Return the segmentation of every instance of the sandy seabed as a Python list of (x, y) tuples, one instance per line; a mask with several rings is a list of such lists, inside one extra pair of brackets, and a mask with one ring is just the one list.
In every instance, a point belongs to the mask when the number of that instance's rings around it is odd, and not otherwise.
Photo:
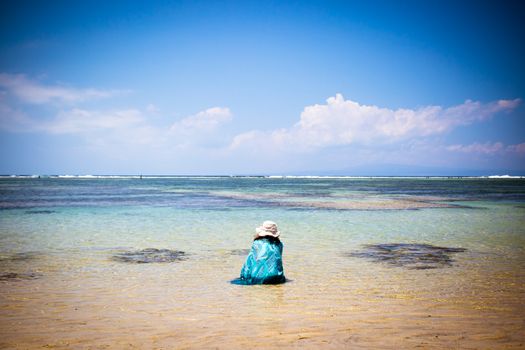
[[(469, 267), (469, 252), (458, 257), (458, 262), (466, 266), (462, 269), (448, 268), (425, 270), (413, 270), (376, 264), (357, 259), (348, 264), (348, 257), (335, 254), (312, 261), (292, 249), (286, 256), (286, 274), (291, 281), (283, 285), (269, 286), (241, 286), (229, 284), (228, 279), (236, 275), (244, 257), (227, 251), (219, 251), (205, 257), (194, 256), (190, 259), (169, 264), (122, 264), (106, 258), (110, 252), (102, 250), (88, 257), (71, 260), (71, 256), (58, 255), (39, 258), (39, 266), (32, 275), (8, 276), (0, 283), (0, 349), (213, 349), (261, 348), (358, 349), (519, 349), (525, 346), (524, 267), (502, 263), (499, 256), (485, 256)], [(11, 264), (25, 263), (22, 259)]]

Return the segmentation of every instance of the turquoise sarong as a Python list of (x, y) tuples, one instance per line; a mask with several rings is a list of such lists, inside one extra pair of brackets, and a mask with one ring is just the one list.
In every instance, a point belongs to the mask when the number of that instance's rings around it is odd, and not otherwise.
[(277, 239), (261, 238), (253, 241), (252, 247), (241, 270), (240, 280), (239, 278), (232, 283), (241, 284), (275, 284), (284, 283), (286, 280), (284, 274), (282, 260), (283, 244)]

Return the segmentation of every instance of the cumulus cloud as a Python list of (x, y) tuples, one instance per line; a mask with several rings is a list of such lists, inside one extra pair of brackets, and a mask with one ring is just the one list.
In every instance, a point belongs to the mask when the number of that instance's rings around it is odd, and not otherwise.
[(147, 105), (146, 110), (147, 112), (152, 113), (158, 113), (160, 112), (159, 108), (155, 105), (150, 103), (150, 104)]
[[(157, 145), (164, 142), (170, 145), (190, 145), (208, 144), (215, 141), (217, 128), (232, 119), (232, 114), (228, 108), (222, 107), (213, 107), (189, 116), (169, 126), (162, 127), (152, 125), (147, 116), (152, 110), (149, 105), (145, 111), (133, 109), (95, 110), (80, 108), (74, 108), (65, 110), (56, 109), (53, 115), (45, 117), (28, 114), (24, 109), (12, 107), (0, 98), (0, 130), (12, 132), (42, 132), (52, 134), (88, 134), (93, 136), (96, 131), (112, 131), (121, 141), (126, 139), (130, 143), (151, 144)], [(109, 134), (99, 134), (105, 137), (109, 137)]]
[[(152, 125), (148, 118), (152, 115), (158, 115), (160, 111), (154, 104), (147, 105), (144, 111), (132, 108), (104, 110), (94, 110), (79, 107), (81, 103), (89, 100), (113, 97), (127, 91), (117, 90), (105, 90), (89, 88), (85, 89), (45, 84), (38, 80), (32, 79), (23, 74), (14, 74), (0, 73), (0, 129), (11, 132), (42, 132), (54, 134), (90, 133), (107, 130), (118, 131), (120, 139), (126, 132), (129, 136), (129, 142), (147, 142), (153, 140), (156, 145), (161, 140), (171, 139), (170, 144), (197, 144), (201, 141), (213, 138), (213, 132), (222, 125), (232, 120), (232, 114), (228, 107), (212, 107), (184, 118), (168, 126), (162, 127)], [(139, 133), (144, 133), (147, 137), (138, 137)]]
[(235, 149), (241, 146), (246, 143), (251, 142), (260, 138), (262, 139), (265, 136), (264, 133), (257, 131), (250, 131), (248, 132), (242, 133), (235, 136), (232, 141), (230, 145), (230, 149)]
[(247, 144), (254, 144), (258, 146), (269, 145), (273, 147), (292, 147), (296, 149), (307, 149), (356, 144), (371, 144), (395, 142), (400, 140), (441, 134), (457, 127), (489, 119), (498, 112), (510, 111), (516, 108), (520, 103), (521, 99), (507, 100), (501, 100), (488, 103), (467, 100), (463, 104), (447, 108), (439, 106), (427, 106), (415, 109), (399, 109), (395, 110), (371, 105), (362, 105), (355, 101), (347, 100), (340, 94), (326, 99), (326, 104), (318, 104), (305, 107), (298, 122), (290, 128), (274, 130), (269, 132), (253, 131), (237, 135), (229, 147), (234, 149)]
[(478, 142), (467, 145), (458, 144), (449, 146), (446, 149), (449, 151), (470, 154), (494, 155), (499, 154), (516, 154), (525, 155), (525, 143), (518, 144), (505, 146), (503, 142), (495, 142), (477, 143)]
[(107, 98), (126, 92), (121, 90), (104, 90), (89, 88), (85, 89), (81, 89), (56, 85), (45, 85), (38, 81), (30, 79), (22, 74), (14, 74), (0, 73), (0, 87), (23, 102), (32, 104), (59, 103), (70, 103), (81, 102), (94, 99)]
[(202, 148), (208, 149), (220, 147), (228, 143), (227, 136), (219, 131), (221, 127), (232, 120), (233, 116), (229, 108), (223, 107), (212, 107), (184, 118), (172, 124), (168, 131), (171, 144), (176, 145), (177, 149)]
[(173, 132), (180, 132), (207, 131), (211, 131), (215, 129), (220, 125), (232, 121), (232, 115), (229, 108), (219, 107), (213, 107), (197, 113), (197, 114), (189, 116), (173, 124), (170, 129)]

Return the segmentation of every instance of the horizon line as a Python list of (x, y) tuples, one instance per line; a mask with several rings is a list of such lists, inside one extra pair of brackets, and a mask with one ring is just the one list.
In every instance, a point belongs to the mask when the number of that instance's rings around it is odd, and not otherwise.
[(496, 174), (476, 175), (296, 175), (290, 174), (286, 175), (280, 174), (228, 174), (0, 174), (0, 178), (58, 178), (62, 179), (73, 178), (91, 179), (102, 178), (171, 178), (197, 178), (201, 177), (228, 178), (238, 177), (255, 178), (268, 178), (272, 179), (289, 178), (365, 178), (515, 178), (525, 178), (525, 175)]

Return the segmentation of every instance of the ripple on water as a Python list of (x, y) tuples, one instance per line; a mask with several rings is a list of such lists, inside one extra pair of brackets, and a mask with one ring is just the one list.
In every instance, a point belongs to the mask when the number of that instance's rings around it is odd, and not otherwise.
[(168, 263), (172, 262), (181, 261), (187, 259), (187, 255), (185, 252), (181, 251), (166, 249), (147, 248), (147, 249), (138, 250), (134, 251), (126, 251), (118, 253), (112, 256), (112, 260), (125, 263)]
[(433, 269), (447, 267), (451, 266), (454, 261), (450, 255), (466, 251), (466, 248), (455, 248), (435, 246), (428, 244), (393, 243), (387, 244), (372, 244), (364, 245), (362, 250), (348, 253), (347, 256), (367, 259), (377, 263), (385, 263), (393, 266), (397, 266), (412, 269)]

